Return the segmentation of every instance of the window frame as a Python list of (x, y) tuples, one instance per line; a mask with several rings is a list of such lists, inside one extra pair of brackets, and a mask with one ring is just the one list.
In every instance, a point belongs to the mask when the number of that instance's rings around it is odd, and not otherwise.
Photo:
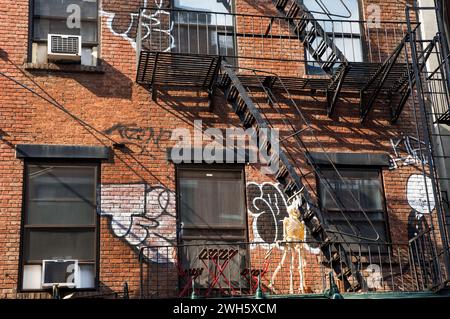
[[(32, 43), (47, 43), (47, 40), (41, 39), (35, 39), (34, 34), (34, 27), (35, 17), (41, 18), (49, 20), (61, 20), (62, 18), (67, 19), (67, 17), (61, 17), (34, 15), (35, 1), (37, 0), (29, 0), (29, 38), (28, 36), (29, 44), (29, 62), (31, 61), (32, 51)], [(97, 42), (82, 42), (82, 48), (92, 48), (100, 46), (101, 28), (100, 5), (100, 0), (97, 0), (97, 18), (95, 19), (85, 18), (81, 18), (81, 22), (96, 22), (97, 34)]]
[[(371, 221), (379, 222), (383, 223), (386, 236), (386, 240), (380, 240), (371, 244), (366, 241), (362, 241), (356, 238), (350, 237), (354, 240), (348, 243), (351, 244), (356, 244), (361, 243), (368, 246), (373, 245), (388, 245), (392, 243), (390, 231), (389, 218), (387, 209), (385, 187), (384, 182), (383, 171), (382, 167), (361, 165), (335, 165), (339, 172), (345, 171), (349, 171), (353, 172), (358, 171), (362, 172), (373, 171), (377, 171), (381, 189), (381, 196), (382, 204), (381, 202), (382, 211), (365, 211), (368, 215), (373, 214), (382, 214), (382, 220), (375, 219), (371, 219)], [(318, 175), (316, 173), (316, 179), (317, 191), (319, 202), (319, 208), (324, 214), (324, 218), (328, 224), (332, 224), (336, 222), (342, 222), (342, 220), (330, 217), (329, 214), (339, 214), (340, 210), (328, 210), (323, 207), (322, 198), (322, 192), (321, 181)], [(320, 171), (322, 174), (324, 170), (334, 171), (333, 166), (329, 165), (320, 165)], [(351, 213), (362, 213), (359, 211), (354, 211), (350, 210), (348, 211), (343, 211), (351, 218)]]
[[(243, 243), (248, 242), (249, 231), (248, 226), (248, 212), (247, 205), (246, 182), (245, 166), (236, 164), (178, 164), (175, 172), (176, 186), (177, 224), (177, 241), (179, 244), (188, 243), (191, 241), (205, 240), (205, 242), (223, 241), (228, 241), (232, 243)], [(208, 227), (182, 226), (181, 223), (182, 219), (180, 191), (181, 191), (180, 180), (180, 170), (194, 171), (216, 170), (223, 171), (229, 170), (235, 172), (239, 171), (241, 174), (243, 190), (243, 195), (242, 199), (243, 203), (243, 223), (242, 227), (234, 226), (213, 227)], [(184, 236), (180, 234), (186, 229), (201, 231), (203, 229), (213, 229), (214, 231), (221, 230), (243, 230), (243, 236), (236, 236), (236, 239), (232, 238), (218, 238), (210, 239), (213, 237), (204, 236), (200, 235)], [(218, 224), (213, 226), (219, 226)]]
[[(249, 242), (249, 226), (248, 217), (246, 179), (246, 172), (244, 164), (209, 164), (201, 163), (199, 164), (180, 164), (176, 165), (175, 174), (176, 181), (175, 186), (176, 190), (177, 224), (177, 229), (176, 234), (177, 242), (180, 246), (177, 250), (178, 253), (183, 254), (181, 246), (189, 250), (189, 245), (194, 245), (193, 247), (216, 247), (210, 245), (217, 244), (222, 247), (227, 247), (227, 245), (234, 247), (238, 246), (238, 244), (247, 243)], [(243, 236), (239, 238), (223, 238), (199, 235), (197, 236), (182, 236), (181, 234), (186, 228), (181, 227), (181, 218), (180, 187), (180, 170), (194, 171), (216, 170), (223, 171), (229, 170), (232, 171), (239, 171), (241, 175), (243, 190), (242, 200), (243, 202), (243, 224), (242, 226)], [(203, 291), (205, 291), (212, 289), (212, 291), (220, 291), (220, 284), (212, 288), (206, 287), (211, 283), (207, 277), (206, 280), (206, 286), (201, 286), (197, 288)], [(246, 244), (243, 253), (245, 255), (245, 259), (249, 258), (250, 254), (249, 246)], [(184, 284), (182, 276), (178, 275), (178, 288), (182, 288)], [(239, 273), (234, 274), (238, 280), (242, 280), (241, 270), (241, 265), (239, 265)], [(214, 228), (214, 230), (222, 230), (225, 228)], [(182, 255), (180, 260), (183, 261), (185, 257)], [(206, 274), (198, 277), (198, 281), (202, 279), (200, 278)], [(201, 231), (204, 227), (196, 228)], [(202, 242), (205, 244), (202, 246)]]
[[(42, 159), (38, 160), (30, 159), (24, 162), (22, 190), (21, 229), (20, 235), (19, 268), (17, 284), (19, 292), (44, 292), (49, 290), (45, 288), (33, 289), (27, 289), (23, 288), (24, 269), (24, 265), (42, 265), (42, 260), (36, 260), (26, 261), (26, 249), (27, 229), (34, 229), (43, 231), (56, 229), (62, 232), (67, 231), (82, 231), (89, 229), (94, 231), (94, 244), (93, 242), (94, 261), (79, 260), (79, 265), (94, 265), (94, 286), (87, 288), (76, 288), (70, 290), (77, 291), (94, 291), (98, 290), (100, 282), (99, 276), (100, 272), (100, 216), (97, 212), (97, 208), (99, 204), (98, 191), (98, 187), (101, 181), (101, 163), (97, 161), (77, 159), (78, 160), (50, 160)], [(95, 174), (94, 197), (95, 201), (94, 218), (94, 225), (88, 225), (62, 224), (58, 226), (52, 225), (41, 225), (31, 226), (26, 223), (29, 205), (28, 201), (29, 189), (29, 179), (28, 177), (29, 167), (34, 165), (68, 167), (91, 167), (95, 168)]]

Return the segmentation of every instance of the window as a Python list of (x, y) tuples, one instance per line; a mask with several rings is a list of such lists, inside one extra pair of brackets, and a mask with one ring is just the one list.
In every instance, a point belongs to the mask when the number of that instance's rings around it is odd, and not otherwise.
[(80, 288), (95, 288), (95, 281), (97, 269), (97, 225), (96, 202), (96, 186), (98, 170), (97, 165), (77, 165), (72, 166), (64, 165), (34, 164), (30, 163), (26, 165), (24, 220), (23, 225), (23, 233), (22, 256), (23, 264), (22, 289), (26, 290), (35, 289), (41, 289), (42, 271), (42, 260), (53, 260), (74, 259), (78, 260), (80, 277)]
[[(359, 23), (349, 21), (361, 21), (359, 5), (359, 0), (346, 0), (342, 1), (330, 0), (322, 0), (320, 1), (331, 15), (326, 15), (317, 0), (305, 0), (304, 4), (312, 13), (315, 18), (319, 20), (319, 23), (346, 58), (351, 62), (363, 62), (363, 56), (361, 34), (361, 27)], [(322, 74), (323, 72), (318, 64), (313, 62), (314, 60), (309, 52), (306, 53), (308, 64), (307, 70), (308, 74)], [(317, 37), (312, 45), (315, 50), (322, 40), (320, 37)], [(331, 53), (329, 52), (323, 56), (326, 57)]]
[[(337, 172), (333, 169), (322, 169), (323, 179), (320, 179), (319, 184), (320, 203), (330, 228), (335, 231), (344, 232), (348, 234), (354, 234), (365, 238), (361, 239), (349, 236), (344, 236), (345, 241), (354, 243), (361, 242), (366, 243), (376, 238), (377, 232), (380, 237), (378, 243), (386, 243), (388, 240), (384, 203), (384, 194), (381, 177), (381, 171), (377, 169), (354, 169), (342, 168), (338, 170), (343, 179), (339, 177)], [(369, 248), (378, 253), (378, 245), (373, 245)], [(362, 245), (361, 250), (368, 250), (367, 245)], [(343, 207), (344, 217), (338, 203)], [(373, 223), (374, 227), (371, 226), (368, 219)], [(360, 246), (355, 246), (356, 252)]]
[(174, 0), (174, 8), (172, 20), (176, 23), (173, 28), (174, 44), (174, 52), (180, 53), (201, 54), (230, 56), (235, 56), (234, 17), (229, 13), (232, 13), (232, 1), (228, 0), (213, 1), (205, 0), (201, 1), (197, 0)]
[(222, 239), (227, 238), (245, 241), (245, 232), (246, 226), (244, 196), (245, 193), (242, 169), (195, 169), (191, 168), (187, 169), (182, 168), (178, 170), (178, 186), (180, 198), (179, 209), (180, 220), (182, 224), (183, 238), (198, 239)]
[(82, 40), (82, 59), (81, 64), (92, 65), (96, 64), (97, 49), (98, 43), (98, 5), (97, 0), (33, 0), (33, 18), (32, 39), (34, 44), (33, 51), (33, 62), (40, 63), (47, 63), (46, 58), (48, 34), (79, 35)]
[[(246, 242), (246, 219), (244, 178), (242, 168), (217, 169), (207, 168), (179, 168), (177, 173), (179, 197), (179, 217), (181, 224), (180, 240), (183, 245), (180, 250), (182, 268), (187, 269), (202, 269), (202, 273), (196, 280), (196, 288), (237, 287), (245, 288), (248, 283), (240, 276), (245, 265), (247, 256), (246, 246), (236, 244)], [(181, 287), (191, 284), (189, 278), (181, 276), (180, 281)], [(224, 275), (210, 276), (215, 273), (221, 273)]]

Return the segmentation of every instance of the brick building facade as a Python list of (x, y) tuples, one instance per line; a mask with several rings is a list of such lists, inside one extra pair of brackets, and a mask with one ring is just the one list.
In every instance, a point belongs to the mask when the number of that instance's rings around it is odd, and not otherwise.
[[(56, 1), (49, 7), (42, 1), (0, 1), (2, 16), (0, 23), (0, 69), (3, 74), (0, 81), (0, 298), (37, 298), (51, 296), (42, 286), (42, 259), (77, 259), (80, 276), (77, 295), (103, 295), (121, 293), (126, 282), (131, 297), (177, 296), (190, 294), (192, 277), (200, 293), (254, 294), (256, 277), (261, 274), (264, 292), (276, 294), (309, 293), (320, 294), (328, 287), (327, 275), (332, 269), (324, 256), (324, 248), (306, 224), (302, 224), (302, 244), (276, 243), (283, 241), (283, 222), (288, 215), (289, 188), (271, 175), (262, 174), (260, 163), (174, 163), (170, 153), (176, 142), (173, 138), (174, 129), (187, 129), (193, 138), (199, 131), (242, 127), (242, 121), (219, 86), (210, 92), (201, 88), (187, 88), (191, 78), (193, 83), (217, 54), (201, 52), (201, 38), (194, 39), (197, 31), (176, 30), (182, 23), (173, 10), (193, 10), (191, 23), (200, 31), (196, 9), (221, 10), (237, 13), (232, 22), (222, 21), (217, 14), (210, 25), (222, 25), (224, 32), (217, 32), (217, 40), (235, 53), (226, 56), (229, 63), (239, 60), (239, 68), (232, 72), (247, 75), (247, 81), (266, 78), (268, 71), (282, 77), (322, 80), (328, 76), (311, 72), (304, 43), (290, 33), (291, 23), (276, 6), (276, 2), (252, 0), (214, 1), (211, 8), (195, 7), (193, 1)], [(330, 182), (336, 187), (340, 179), (334, 169), (365, 191), (347, 193), (346, 214), (329, 213), (328, 228), (344, 224), (347, 217), (358, 230), (359, 237), (343, 236), (346, 241), (356, 240), (356, 256), (350, 256), (360, 278), (366, 283), (353, 291), (426, 291), (446, 270), (440, 263), (420, 270), (419, 280), (413, 270), (416, 259), (434, 260), (424, 248), (442, 249), (441, 230), (430, 178), (424, 179), (430, 168), (421, 139), (423, 127), (412, 100), (408, 100), (394, 124), (389, 103), (379, 97), (361, 124), (360, 95), (350, 89), (339, 96), (331, 115), (326, 91), (318, 81), (317, 88), (307, 85), (298, 91), (282, 87), (272, 93), (276, 103), (268, 103), (267, 92), (245, 86), (264, 118), (280, 131), (281, 147), (289, 156), (314, 203), (325, 211), (327, 195), (323, 188)], [(381, 24), (372, 28), (368, 22), (341, 24), (341, 32), (353, 37), (349, 44), (341, 37), (341, 50), (361, 45), (360, 52), (344, 53), (352, 61), (382, 66), (401, 43), (407, 30), (404, 5), (396, 1), (354, 0), (334, 19), (370, 20), (380, 14)], [(52, 63), (39, 32), (61, 34), (65, 28), (58, 25), (61, 3), (65, 6), (73, 3), (81, 9), (81, 30), (86, 24), (96, 30), (81, 31), (82, 39), (91, 37), (91, 43), (84, 43), (81, 63)], [(186, 83), (179, 85), (165, 83), (172, 71), (167, 65), (176, 63), (170, 51), (184, 58), (179, 38), (190, 37), (187, 42), (199, 47), (191, 64), (185, 67), (185, 75), (175, 74)], [(145, 68), (135, 59), (144, 51), (152, 52), (152, 44), (161, 55), (149, 62), (160, 66), (160, 73), (145, 75), (162, 81), (152, 88), (138, 76)], [(407, 245), (429, 227), (433, 229), (419, 247)], [(273, 276), (284, 254), (287, 259), (280, 272)], [(188, 263), (200, 251), (207, 255), (192, 264)], [(76, 7), (63, 12), (66, 16), (77, 15)], [(371, 195), (370, 199), (359, 197), (356, 204), (348, 197)], [(216, 80), (220, 82), (223, 72), (218, 65)], [(154, 39), (141, 39), (146, 29)], [(397, 65), (404, 64), (403, 46)], [(202, 127), (194, 129), (194, 121), (200, 120)], [(348, 242), (336, 249), (350, 249)], [(345, 284), (337, 278), (340, 288), (346, 290)], [(414, 249), (424, 249), (416, 255), (410, 253)], [(139, 11), (143, 7), (158, 8)], [(200, 150), (210, 141), (203, 141)]]

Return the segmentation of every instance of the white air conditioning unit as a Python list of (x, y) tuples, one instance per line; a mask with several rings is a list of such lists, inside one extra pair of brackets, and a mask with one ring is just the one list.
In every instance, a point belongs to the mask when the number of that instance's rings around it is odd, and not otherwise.
[(80, 275), (79, 268), (77, 260), (43, 260), (42, 269), (42, 288), (49, 288), (58, 285), (58, 287), (76, 288), (79, 284), (80, 280)]
[(48, 34), (48, 59), (52, 61), (64, 60), (67, 61), (80, 61), (82, 53), (81, 36), (73, 35)]

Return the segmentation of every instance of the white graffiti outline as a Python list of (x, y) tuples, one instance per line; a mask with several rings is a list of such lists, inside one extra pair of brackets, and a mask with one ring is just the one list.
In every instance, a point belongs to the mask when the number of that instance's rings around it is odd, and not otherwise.
[[(146, 14), (147, 9), (144, 9), (142, 13), (142, 17), (149, 21), (142, 21), (142, 26), (147, 30), (146, 34), (142, 37), (141, 41), (147, 39), (150, 35), (152, 31), (160, 32), (169, 36), (169, 47), (162, 51), (169, 52), (174, 46), (175, 39), (172, 33), (174, 25), (172, 20), (169, 27), (167, 30), (159, 28), (154, 28), (157, 26), (162, 26), (161, 22), (157, 17), (163, 14), (166, 15), (170, 15), (169, 11), (161, 10), (156, 10), (154, 14)], [(139, 19), (139, 13), (130, 13), (130, 22), (127, 30), (121, 33), (116, 32), (113, 27), (113, 20), (115, 17), (116, 13), (100, 10), (99, 15), (107, 18), (107, 27), (115, 36), (119, 36), (130, 43), (132, 47), (136, 50), (136, 39), (130, 38), (129, 34), (131, 31), (133, 26), (136, 19)], [(163, 0), (154, 0), (156, 8), (162, 9), (163, 5)], [(148, 8), (148, 0), (144, 0), (143, 8)]]
[(432, 182), (430, 177), (417, 174), (413, 174), (409, 176), (407, 183), (407, 201), (411, 208), (419, 214), (429, 214), (433, 211), (436, 206), (435, 200), (433, 195), (433, 191)]
[[(122, 239), (135, 250), (136, 254), (140, 252), (141, 248), (151, 245), (159, 246), (166, 246), (176, 239), (174, 233), (172, 237), (159, 234), (158, 230), (160, 226), (166, 227), (165, 223), (173, 222), (174, 228), (176, 224), (175, 203), (175, 193), (160, 185), (151, 186), (146, 184), (102, 184), (99, 189), (100, 200), (99, 215), (110, 218), (110, 224), (111, 230), (115, 237)], [(173, 262), (171, 253), (166, 256), (157, 255), (158, 250), (154, 251), (145, 248), (144, 255), (149, 261), (163, 263)]]
[[(390, 142), (395, 156), (390, 155), (391, 160), (391, 164), (389, 168), (392, 170), (398, 168), (397, 162), (401, 163), (402, 166), (417, 165), (422, 164), (427, 165), (428, 163), (427, 159), (422, 155), (425, 151), (425, 143), (412, 136), (403, 135), (400, 139), (396, 140), (390, 139)], [(401, 156), (399, 152), (406, 152), (407, 156)], [(413, 143), (417, 144), (416, 147), (413, 147)], [(403, 148), (399, 147), (403, 145)]]
[[(275, 192), (274, 197), (274, 202), (272, 202), (272, 197), (269, 193), (267, 199), (260, 196), (253, 198), (252, 203), (252, 207), (260, 210), (256, 204), (258, 201), (262, 201), (266, 203), (267, 207), (271, 207), (271, 212), (272, 218), (274, 222), (275, 228), (275, 235), (274, 237), (277, 241), (279, 231), (278, 230), (277, 220), (276, 216), (279, 216), (281, 212), (280, 208), (278, 204), (278, 196), (282, 197), (281, 193), (277, 194)], [(259, 217), (263, 214), (268, 212), (263, 211), (259, 213), (253, 213), (249, 208), (249, 213), (252, 217), (252, 226), (254, 238), (254, 241), (258, 243), (263, 243), (265, 242), (261, 237), (257, 228), (257, 222)], [(247, 185), (247, 189), (251, 185), (257, 186), (260, 192), (264, 197), (263, 189), (265, 185), (270, 185), (279, 190), (277, 185), (267, 182), (262, 184), (258, 184), (254, 182), (249, 182)], [(286, 206), (286, 202), (283, 197), (284, 203)], [(269, 249), (269, 243), (266, 248)]]

